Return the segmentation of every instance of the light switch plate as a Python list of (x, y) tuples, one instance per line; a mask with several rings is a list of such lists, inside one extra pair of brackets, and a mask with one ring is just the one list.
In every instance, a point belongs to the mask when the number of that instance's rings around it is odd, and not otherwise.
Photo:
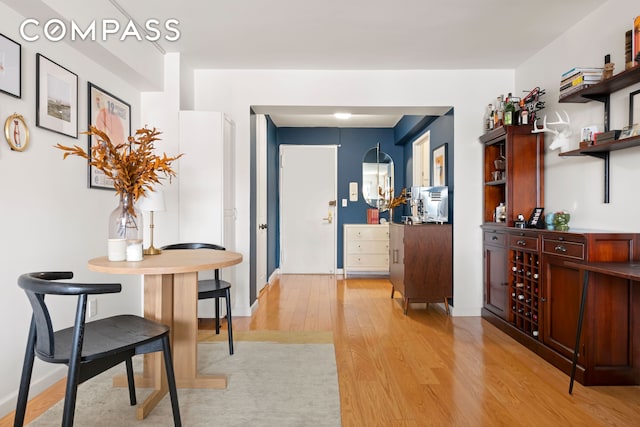
[(359, 201), (358, 200), (358, 183), (356, 182), (350, 182), (349, 187), (349, 200), (353, 202)]
[(348, 206), (348, 202), (346, 198), (343, 198), (342, 201), (342, 207), (346, 207)]

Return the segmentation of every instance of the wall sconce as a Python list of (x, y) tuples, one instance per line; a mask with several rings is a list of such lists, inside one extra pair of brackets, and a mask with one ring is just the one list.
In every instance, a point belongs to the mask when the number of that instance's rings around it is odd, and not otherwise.
[(145, 197), (141, 200), (139, 208), (144, 211), (150, 212), (150, 247), (144, 250), (144, 255), (153, 255), (160, 254), (161, 250), (154, 247), (154, 212), (161, 212), (166, 210), (164, 195), (163, 191), (159, 190), (157, 191), (149, 191)]

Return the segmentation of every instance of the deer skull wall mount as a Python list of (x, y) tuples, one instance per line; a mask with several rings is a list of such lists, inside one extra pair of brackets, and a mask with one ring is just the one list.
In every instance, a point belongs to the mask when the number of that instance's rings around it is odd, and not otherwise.
[[(554, 135), (548, 149), (553, 150), (559, 148), (562, 153), (568, 148), (572, 134), (572, 131), (570, 127), (570, 120), (567, 112), (563, 110), (566, 120), (557, 112), (556, 113), (558, 120), (554, 122), (547, 122), (547, 117), (544, 115), (542, 128), (539, 128), (537, 124), (538, 119), (535, 119), (532, 133), (536, 133), (547, 132)], [(550, 125), (553, 126), (557, 125), (557, 128), (549, 128)]]

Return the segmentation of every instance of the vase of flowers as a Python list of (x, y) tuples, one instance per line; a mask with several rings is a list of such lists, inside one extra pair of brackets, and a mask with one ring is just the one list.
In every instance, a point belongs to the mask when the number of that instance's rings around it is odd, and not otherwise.
[(170, 179), (176, 175), (171, 166), (172, 162), (182, 156), (169, 157), (165, 154), (158, 156), (155, 152), (154, 142), (159, 140), (160, 132), (155, 129), (142, 128), (137, 130), (134, 136), (129, 136), (126, 143), (113, 144), (108, 135), (94, 126), (90, 126), (88, 131), (83, 133), (96, 137), (97, 142), (93, 144), (88, 152), (77, 146), (69, 147), (58, 144), (54, 147), (65, 151), (64, 158), (70, 155), (75, 155), (87, 159), (90, 165), (101, 171), (113, 181), (113, 185), (120, 202), (109, 217), (108, 237), (109, 259), (115, 261), (119, 260), (138, 261), (142, 259), (143, 218), (141, 213), (135, 206), (136, 201), (148, 191), (154, 191), (153, 186), (160, 183), (160, 177), (164, 176)]

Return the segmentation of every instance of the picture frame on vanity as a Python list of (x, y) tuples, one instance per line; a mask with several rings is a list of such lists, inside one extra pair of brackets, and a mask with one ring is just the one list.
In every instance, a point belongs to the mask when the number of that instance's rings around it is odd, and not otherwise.
[[(88, 114), (89, 126), (93, 126), (107, 134), (114, 145), (124, 144), (131, 133), (131, 108), (130, 104), (92, 83), (88, 81)], [(89, 165), (89, 188), (109, 189), (114, 190), (113, 181), (109, 178), (101, 171)], [(88, 134), (89, 153), (93, 145), (98, 143), (97, 137)]]
[(38, 53), (36, 57), (36, 126), (74, 138), (78, 138), (78, 78), (76, 74)]
[(21, 98), (21, 45), (11, 39), (0, 33), (0, 92), (17, 98)]
[(447, 169), (447, 143), (445, 143), (432, 150), (432, 154), (433, 186), (446, 186)]

